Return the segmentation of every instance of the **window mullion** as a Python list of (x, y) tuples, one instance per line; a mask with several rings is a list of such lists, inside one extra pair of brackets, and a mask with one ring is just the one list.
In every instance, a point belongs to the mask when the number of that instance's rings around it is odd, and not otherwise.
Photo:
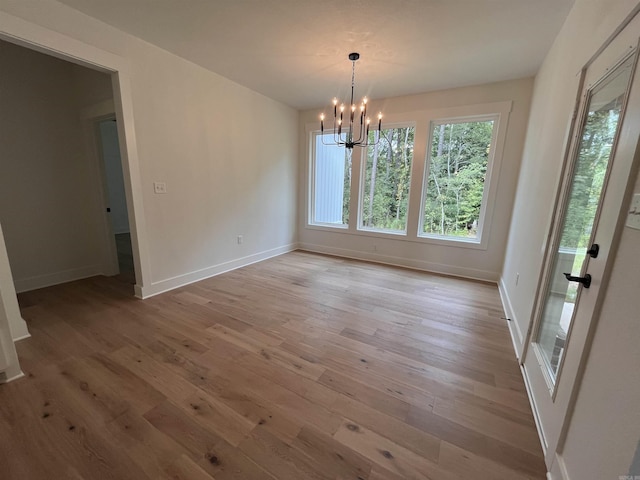
[(352, 158), (351, 194), (349, 231), (357, 232), (361, 219), (362, 211), (362, 201), (360, 193), (362, 185), (362, 165), (366, 158), (366, 148), (357, 147), (353, 149)]

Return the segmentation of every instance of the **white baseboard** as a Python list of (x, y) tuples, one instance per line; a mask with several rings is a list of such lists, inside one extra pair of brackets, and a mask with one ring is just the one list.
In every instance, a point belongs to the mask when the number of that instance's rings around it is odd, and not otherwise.
[(521, 372), (524, 382), (527, 394), (531, 408), (540, 442), (545, 458), (547, 454), (547, 445), (543, 436), (542, 431), (543, 431), (534, 397), (533, 398), (531, 387), (526, 369), (524, 364), (521, 364), (520, 367)]
[(0, 373), (0, 384), (8, 383), (12, 381), (16, 380), (25, 376), (23, 372), (19, 370), (19, 373), (15, 374), (10, 377), (7, 377), (5, 373)]
[(102, 269), (100, 265), (91, 265), (83, 267), (37, 276), (14, 280), (15, 288), (17, 293), (29, 291), (69, 282), (103, 274)]
[[(520, 361), (520, 354), (523, 343), (526, 340), (521, 331), (505, 285), (504, 279), (502, 276), (498, 283), (498, 287), (505, 314), (512, 320), (507, 322), (509, 329), (516, 357), (520, 365), (521, 372), (534, 419), (541, 446), (544, 453), (546, 456), (547, 448), (542, 432), (542, 429), (535, 401), (531, 391), (531, 387), (525, 366)], [(552, 476), (550, 472), (546, 472), (546, 476), (548, 480), (560, 480), (560, 478)]]
[(566, 464), (560, 454), (555, 454), (554, 458), (547, 474), (547, 480), (570, 480), (570, 478), (566, 468)]
[(519, 353), (521, 350), (524, 339), (517, 319), (509, 297), (503, 277), (501, 277), (498, 283), (498, 287), (501, 300), (506, 316), (511, 320), (507, 322), (511, 337), (516, 357), (519, 359)]
[(322, 253), (342, 257), (367, 261), (395, 266), (399, 266), (434, 273), (443, 274), (453, 276), (496, 283), (499, 277), (498, 273), (482, 270), (435, 263), (395, 256), (383, 255), (373, 252), (366, 252), (325, 246), (321, 245), (306, 243), (299, 243), (299, 249), (317, 253)]
[(25, 321), (21, 316), (19, 309), (16, 306), (15, 314), (11, 315), (9, 319), (9, 325), (12, 338), (14, 342), (27, 338), (31, 336), (28, 330), (28, 327)]
[(144, 299), (193, 283), (239, 268), (296, 250), (298, 245), (294, 243), (284, 246), (275, 248), (223, 263), (192, 272), (156, 282), (148, 286), (135, 286), (135, 295), (140, 298)]
[(556, 453), (549, 475), (549, 480), (571, 480), (567, 469), (566, 464), (562, 456)]

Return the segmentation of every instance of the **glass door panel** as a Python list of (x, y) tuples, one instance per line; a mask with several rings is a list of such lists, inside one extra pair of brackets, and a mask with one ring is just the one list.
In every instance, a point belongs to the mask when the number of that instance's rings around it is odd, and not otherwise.
[(621, 64), (597, 86), (591, 90), (581, 137), (561, 226), (558, 245), (554, 255), (550, 280), (547, 287), (540, 326), (537, 333), (536, 342), (552, 382), (556, 380), (571, 329), (580, 283), (566, 279), (565, 274), (583, 278), (591, 238), (620, 121), (620, 116), (633, 65), (633, 57)]

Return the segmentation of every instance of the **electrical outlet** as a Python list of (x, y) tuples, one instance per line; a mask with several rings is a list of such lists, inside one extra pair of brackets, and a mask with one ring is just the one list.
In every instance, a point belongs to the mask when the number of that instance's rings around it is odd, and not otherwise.
[(238, 235), (237, 238), (237, 243), (238, 245), (243, 244), (243, 235)]
[(166, 182), (154, 182), (154, 193), (157, 194), (166, 194), (167, 192)]

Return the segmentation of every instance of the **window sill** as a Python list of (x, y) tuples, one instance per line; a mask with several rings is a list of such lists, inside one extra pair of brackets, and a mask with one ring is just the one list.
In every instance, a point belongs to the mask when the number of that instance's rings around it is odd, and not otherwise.
[(332, 231), (339, 230), (344, 231), (348, 231), (350, 225), (341, 224), (319, 223), (314, 224), (307, 224), (305, 228), (320, 230)]
[(446, 238), (436, 238), (420, 236), (409, 238), (406, 232), (393, 232), (380, 230), (350, 229), (346, 226), (336, 226), (312, 224), (306, 224), (305, 228), (311, 230), (315, 230), (327, 232), (366, 237), (383, 238), (405, 242), (416, 243), (430, 245), (438, 245), (453, 248), (460, 248), (478, 250), (487, 250), (488, 246), (479, 241), (457, 240)]
[(356, 229), (360, 233), (372, 234), (379, 235), (385, 235), (398, 236), (407, 237), (407, 231), (398, 231), (381, 229), (369, 228), (360, 227)]
[(487, 250), (487, 242), (482, 242), (482, 239), (466, 239), (463, 237), (446, 237), (418, 235), (416, 241), (423, 243), (446, 246), (451, 247), (472, 249), (481, 250)]

